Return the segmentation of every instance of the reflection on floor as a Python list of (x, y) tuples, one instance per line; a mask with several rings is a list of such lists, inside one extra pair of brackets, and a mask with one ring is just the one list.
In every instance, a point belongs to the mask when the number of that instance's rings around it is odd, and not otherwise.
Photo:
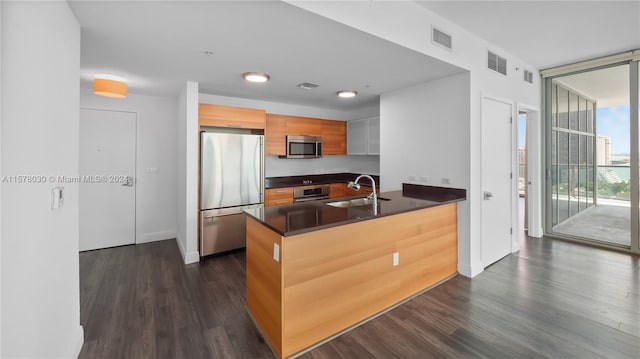
[(630, 208), (628, 205), (624, 206), (612, 203), (600, 203), (605, 201), (599, 201), (598, 205), (589, 208), (577, 214), (561, 223), (554, 228), (554, 232), (564, 234), (588, 238), (605, 242), (630, 246)]

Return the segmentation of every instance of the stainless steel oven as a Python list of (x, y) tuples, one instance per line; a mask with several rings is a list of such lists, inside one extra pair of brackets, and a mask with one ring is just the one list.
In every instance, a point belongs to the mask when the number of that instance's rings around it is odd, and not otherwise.
[(286, 138), (287, 158), (317, 158), (322, 157), (322, 148), (323, 144), (322, 137), (310, 136), (294, 136), (288, 135)]
[(307, 186), (294, 188), (293, 193), (293, 202), (304, 202), (308, 201), (329, 199), (330, 189), (330, 185), (318, 185), (316, 186)]

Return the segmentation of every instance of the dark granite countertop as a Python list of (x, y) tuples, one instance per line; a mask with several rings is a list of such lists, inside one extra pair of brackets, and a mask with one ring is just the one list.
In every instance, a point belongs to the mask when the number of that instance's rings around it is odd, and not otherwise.
[(374, 215), (372, 205), (356, 207), (340, 208), (326, 205), (330, 202), (359, 198), (363, 196), (297, 203), (289, 205), (245, 210), (246, 213), (282, 236), (289, 236), (372, 219), (462, 201), (466, 199), (466, 190), (440, 187), (403, 184), (403, 190), (379, 193), (379, 197), (389, 199), (378, 201), (378, 214)]
[[(361, 174), (351, 173), (335, 173), (331, 174), (322, 174), (293, 176), (271, 177), (265, 178), (265, 189), (302, 186), (320, 184), (342, 183), (341, 182), (347, 183), (356, 179)], [(371, 175), (376, 182), (376, 186), (380, 186), (380, 179), (378, 175)], [(365, 178), (360, 183), (364, 186), (371, 186), (370, 181)]]

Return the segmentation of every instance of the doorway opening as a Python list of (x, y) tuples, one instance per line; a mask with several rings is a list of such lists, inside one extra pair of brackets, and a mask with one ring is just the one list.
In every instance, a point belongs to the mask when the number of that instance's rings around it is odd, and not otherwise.
[(637, 199), (631, 192), (637, 177), (637, 168), (630, 164), (637, 140), (632, 130), (638, 123), (631, 115), (630, 94), (631, 65), (627, 63), (547, 79), (550, 88), (551, 138), (551, 193), (546, 196), (551, 205), (551, 221), (548, 225), (552, 234), (623, 248), (630, 248), (634, 236), (632, 223), (637, 220), (632, 213), (632, 208), (638, 207)]
[(517, 123), (517, 147), (518, 181), (518, 238), (523, 239), (527, 236), (528, 228), (528, 197), (529, 186), (531, 183), (528, 179), (529, 170), (528, 167), (527, 154), (528, 150), (527, 143), (527, 124), (528, 116), (527, 112), (521, 110), (518, 112)]
[(542, 164), (542, 156), (540, 110), (536, 107), (520, 103), (517, 107), (517, 115), (514, 132), (514, 174), (516, 179), (514, 197), (514, 220), (518, 222), (514, 229), (518, 231), (517, 235), (513, 237), (515, 249), (519, 248), (520, 241), (528, 237), (539, 238), (543, 236), (542, 219), (542, 179), (543, 175)]

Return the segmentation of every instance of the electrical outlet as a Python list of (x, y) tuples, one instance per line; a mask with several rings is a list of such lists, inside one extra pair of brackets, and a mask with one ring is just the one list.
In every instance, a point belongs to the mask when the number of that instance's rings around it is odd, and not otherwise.
[(399, 252), (394, 252), (393, 255), (393, 266), (398, 266), (399, 264)]
[(420, 182), (427, 183), (430, 181), (429, 177), (425, 176), (420, 176), (419, 178)]
[(446, 177), (442, 177), (441, 179), (441, 183), (444, 184), (450, 184), (450, 178)]
[(279, 244), (275, 243), (274, 242), (273, 253), (273, 259), (277, 262), (279, 262), (280, 253), (279, 252)]

